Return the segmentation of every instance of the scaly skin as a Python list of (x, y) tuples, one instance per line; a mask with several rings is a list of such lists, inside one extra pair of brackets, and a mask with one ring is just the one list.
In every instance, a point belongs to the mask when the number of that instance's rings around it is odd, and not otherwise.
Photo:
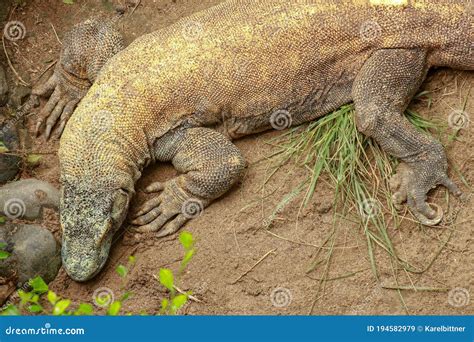
[(57, 136), (60, 136), (68, 120), (79, 102), (86, 94), (105, 63), (113, 56), (123, 49), (124, 45), (122, 35), (113, 27), (112, 22), (97, 18), (93, 18), (74, 26), (64, 37), (63, 46), (60, 57), (53, 74), (46, 83), (33, 88), (31, 100), (22, 108), (23, 112), (29, 111), (37, 102), (40, 96), (51, 95), (48, 102), (41, 111), (36, 126), (36, 135), (44, 129), (45, 138), (48, 139), (56, 123)]
[(173, 233), (196, 213), (229, 189), (241, 177), (244, 161), (238, 150), (229, 140), (275, 127), (280, 128), (313, 120), (353, 100), (356, 104), (358, 129), (375, 139), (389, 153), (401, 159), (406, 166), (397, 199), (406, 200), (412, 211), (424, 222), (437, 216), (425, 201), (427, 191), (442, 183), (458, 195), (460, 190), (448, 179), (445, 153), (439, 143), (415, 131), (401, 115), (431, 66), (446, 66), (473, 71), (474, 61), (470, 45), (473, 40), (472, 19), (462, 1), (447, 5), (423, 2), (412, 6), (367, 5), (364, 1), (231, 0), (182, 20), (167, 28), (141, 37), (109, 61), (68, 122), (61, 139), (59, 152), (63, 193), (61, 204), (61, 223), (63, 231), (63, 265), (74, 280), (85, 281), (98, 273), (106, 261), (114, 234), (124, 222), (136, 182), (145, 166), (155, 161), (171, 161), (182, 175), (166, 183), (150, 184), (148, 191), (161, 191), (160, 195), (145, 203), (132, 222), (141, 231), (157, 231), (159, 236)]

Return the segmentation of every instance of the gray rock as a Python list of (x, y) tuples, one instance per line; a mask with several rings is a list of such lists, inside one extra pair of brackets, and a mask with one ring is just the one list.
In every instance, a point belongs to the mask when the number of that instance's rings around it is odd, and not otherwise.
[(16, 128), (12, 121), (7, 121), (0, 125), (0, 140), (8, 149), (9, 153), (0, 153), (0, 182), (2, 183), (13, 180), (19, 172), (22, 163), (22, 159), (19, 155), (11, 154), (19, 149), (19, 140)]
[(9, 93), (8, 85), (5, 72), (3, 66), (0, 65), (0, 106), (4, 106), (8, 101), (8, 91)]
[(10, 106), (11, 107), (15, 109), (21, 106), (28, 98), (31, 93), (31, 89), (32, 88), (21, 85), (17, 85), (12, 91), (8, 102)]
[(0, 188), (0, 213), (5, 216), (11, 219), (21, 218), (24, 219), (35, 219), (42, 218), (43, 208), (52, 208), (57, 210), (59, 205), (59, 191), (53, 186), (46, 182), (33, 179), (27, 179), (9, 183)]
[(37, 225), (22, 225), (8, 224), (0, 228), (0, 241), (8, 245), (3, 249), (10, 253), (9, 257), (0, 261), (0, 277), (7, 279), (14, 278), (16, 282), (20, 286), (29, 280), (37, 276), (41, 276), (47, 283), (53, 280), (56, 276), (61, 266), (61, 261), (60, 248), (54, 237), (50, 231)]

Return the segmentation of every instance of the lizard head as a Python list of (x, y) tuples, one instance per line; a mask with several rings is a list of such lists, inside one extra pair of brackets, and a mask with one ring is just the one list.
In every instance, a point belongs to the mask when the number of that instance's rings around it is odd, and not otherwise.
[(85, 281), (94, 277), (103, 267), (107, 260), (114, 235), (121, 226), (126, 216), (131, 196), (129, 192), (120, 188), (106, 191), (80, 184), (63, 183), (61, 198), (60, 218), (62, 230), (62, 250), (61, 250), (63, 266), (70, 277), (77, 281)]

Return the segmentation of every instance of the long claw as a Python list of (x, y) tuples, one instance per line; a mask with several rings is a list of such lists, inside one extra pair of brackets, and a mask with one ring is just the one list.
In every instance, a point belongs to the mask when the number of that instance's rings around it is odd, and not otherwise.
[(151, 210), (147, 213), (134, 219), (134, 220), (130, 222), (135, 225), (144, 225), (149, 223), (154, 220), (161, 214), (161, 210), (159, 206)]
[(60, 137), (61, 136), (66, 124), (66, 121), (61, 121), (59, 124), (59, 125), (56, 130), (56, 138), (59, 139)]
[(49, 140), (50, 135), (52, 130), (52, 126), (53, 128), (52, 124), (47, 124), (45, 130), (45, 139), (48, 140)]
[(182, 215), (179, 215), (173, 220), (169, 222), (157, 233), (156, 237), (163, 237), (174, 233), (178, 231), (189, 219), (190, 218), (188, 218), (181, 214)]
[(42, 119), (39, 119), (36, 124), (35, 131), (35, 135), (37, 138), (40, 134), (40, 130), (44, 122)]
[(155, 232), (162, 228), (165, 223), (171, 218), (177, 214), (167, 213), (163, 213), (159, 216), (153, 221), (145, 225), (135, 228), (136, 231), (141, 232)]
[(424, 225), (429, 226), (435, 226), (439, 224), (442, 220), (444, 215), (443, 209), (438, 205), (434, 203), (431, 203), (430, 206), (432, 206), (436, 208), (436, 213), (434, 217), (435, 218), (430, 219), (425, 216), (416, 210), (412, 210), (412, 212), (417, 219)]
[(151, 199), (144, 203), (141, 208), (134, 216), (134, 218), (137, 218), (147, 213), (153, 209), (154, 208), (158, 207), (162, 200), (160, 196), (159, 196)]
[(145, 192), (148, 193), (159, 192), (165, 189), (165, 183), (161, 182), (154, 182), (145, 188)]

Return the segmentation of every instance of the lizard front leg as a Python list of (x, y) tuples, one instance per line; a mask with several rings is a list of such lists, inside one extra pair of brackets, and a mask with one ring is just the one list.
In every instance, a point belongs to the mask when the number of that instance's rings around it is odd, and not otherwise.
[(239, 150), (222, 134), (214, 130), (206, 128), (188, 128), (168, 133), (157, 141), (155, 145), (155, 158), (160, 161), (171, 161), (175, 168), (183, 174), (165, 183), (154, 183), (146, 188), (146, 192), (157, 192), (162, 191), (160, 195), (146, 202), (130, 223), (139, 226), (135, 229), (141, 232), (159, 231), (158, 236), (165, 236), (173, 233), (207, 206), (215, 199), (227, 192), (241, 177), (245, 166), (245, 162)]
[(65, 35), (59, 60), (52, 75), (46, 83), (34, 87), (32, 92), (31, 103), (37, 103), (40, 96), (50, 96), (48, 101), (41, 111), (35, 128), (37, 136), (44, 130), (46, 139), (48, 139), (55, 124), (57, 136), (61, 135), (67, 121), (80, 101), (85, 95), (97, 76), (100, 70), (109, 59), (124, 48), (122, 36), (109, 22), (96, 19), (90, 19), (75, 26)]
[(447, 175), (447, 159), (442, 145), (431, 137), (416, 130), (402, 114), (425, 78), (428, 68), (426, 61), (427, 54), (424, 50), (412, 49), (390, 49), (376, 51), (366, 62), (360, 71), (354, 83), (353, 90), (353, 96), (356, 108), (357, 124), (359, 130), (365, 134), (374, 138), (381, 146), (384, 151), (402, 160), (399, 177), (399, 190), (393, 197), (397, 205), (406, 200), (411, 211), (423, 224), (432, 225), (439, 223), (442, 217), (442, 213), (437, 213), (426, 202), (426, 196), (429, 190), (440, 184), (445, 186), (456, 195), (461, 195), (460, 191)]

